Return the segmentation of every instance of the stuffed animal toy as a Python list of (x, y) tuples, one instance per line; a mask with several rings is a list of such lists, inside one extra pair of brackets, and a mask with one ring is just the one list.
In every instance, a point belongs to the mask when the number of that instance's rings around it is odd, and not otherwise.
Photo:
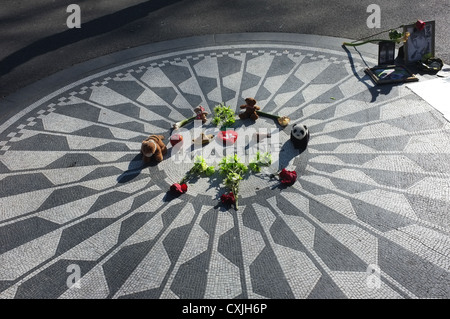
[(143, 162), (147, 163), (154, 159), (158, 162), (160, 162), (163, 160), (163, 156), (167, 153), (167, 147), (162, 141), (165, 137), (161, 135), (150, 135), (149, 137), (142, 141), (141, 149), (141, 153), (143, 156)]
[(202, 132), (200, 136), (195, 139), (192, 140), (192, 142), (196, 145), (205, 145), (211, 142), (214, 137), (214, 135), (210, 134), (209, 135), (205, 134)]
[(291, 134), (290, 139), (294, 145), (295, 148), (298, 149), (305, 150), (307, 146), (309, 139), (310, 135), (309, 130), (307, 126), (303, 124), (294, 124), (291, 129)]
[(246, 104), (240, 106), (240, 109), (245, 109), (245, 111), (239, 114), (240, 119), (246, 119), (250, 118), (253, 120), (257, 120), (259, 117), (256, 111), (261, 109), (260, 108), (260, 107), (256, 105), (256, 100), (253, 98), (246, 98), (245, 100)]
[(198, 107), (194, 109), (194, 111), (196, 114), (196, 120), (202, 120), (203, 125), (205, 123), (206, 123), (208, 114), (202, 106), (198, 106)]

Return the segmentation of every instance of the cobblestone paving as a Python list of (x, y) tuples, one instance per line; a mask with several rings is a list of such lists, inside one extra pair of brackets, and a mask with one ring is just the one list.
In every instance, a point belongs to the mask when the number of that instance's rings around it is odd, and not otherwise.
[[(0, 127), (0, 298), (296, 298), (450, 298), (450, 125), (438, 112), (403, 85), (376, 87), (364, 73), (367, 64), (377, 64), (373, 57), (350, 56), (341, 48), (320, 48), (291, 43), (275, 44), (256, 41), (252, 44), (202, 47), (157, 54), (79, 79), (32, 104)], [(282, 130), (271, 119), (261, 118), (254, 123), (243, 121), (236, 131), (253, 128), (273, 130), (278, 140), (271, 151), (279, 160), (263, 174), (250, 176), (241, 183), (239, 211), (219, 205), (219, 195), (225, 191), (220, 179), (203, 178), (191, 184), (187, 193), (175, 198), (168, 193), (170, 185), (180, 180), (193, 164), (174, 162), (171, 145), (163, 163), (143, 167), (139, 153), (141, 141), (150, 134), (163, 134), (167, 143), (174, 123), (192, 115), (195, 107), (202, 104), (208, 112), (221, 102), (238, 109), (246, 97), (254, 97), (264, 112), (290, 116), (292, 123), (304, 123), (310, 128), (311, 138), (307, 149), (300, 153), (289, 142), (290, 126)], [(284, 167), (297, 171), (298, 181), (292, 186), (283, 188), (267, 175)], [(69, 289), (74, 268), (81, 272), (81, 280)], [(214, 141), (202, 149), (206, 153), (218, 148)], [(214, 126), (208, 121), (203, 127), (214, 132)], [(185, 132), (190, 133), (195, 129), (188, 125)]]

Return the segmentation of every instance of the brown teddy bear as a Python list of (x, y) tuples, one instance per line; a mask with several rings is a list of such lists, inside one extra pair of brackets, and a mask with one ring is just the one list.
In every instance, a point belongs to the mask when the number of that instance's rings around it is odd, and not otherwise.
[(167, 153), (167, 147), (162, 141), (165, 137), (161, 135), (150, 135), (149, 137), (142, 141), (141, 149), (141, 153), (143, 156), (143, 160), (146, 164), (152, 160), (150, 159), (154, 159), (158, 162), (161, 162), (163, 160), (163, 156)]
[(202, 106), (198, 106), (198, 107), (194, 109), (194, 111), (196, 114), (196, 120), (202, 120), (203, 125), (205, 123), (206, 123), (208, 114)]
[(240, 109), (245, 109), (245, 111), (239, 114), (240, 119), (245, 119), (250, 118), (253, 120), (257, 120), (259, 117), (256, 111), (261, 109), (260, 108), (260, 107), (256, 105), (256, 100), (253, 98), (246, 98), (245, 100), (246, 104), (240, 106)]

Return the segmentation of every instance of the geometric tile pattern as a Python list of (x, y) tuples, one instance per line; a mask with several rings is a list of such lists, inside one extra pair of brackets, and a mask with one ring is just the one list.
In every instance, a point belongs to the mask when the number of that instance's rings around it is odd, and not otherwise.
[[(403, 86), (377, 88), (364, 73), (365, 61), (356, 56), (352, 61), (341, 49), (331, 50), (300, 46), (260, 44), (207, 47), (157, 55), (108, 70), (77, 82), (38, 103), (0, 133), (0, 298), (212, 298), (295, 298), (450, 298), (450, 126), (441, 115)], [(168, 138), (173, 123), (193, 115), (193, 108), (202, 104), (209, 113), (220, 102), (237, 108), (246, 97), (255, 97), (263, 111), (287, 115), (295, 122), (307, 123), (311, 133), (309, 148), (299, 155), (289, 144), (289, 127), (279, 133), (279, 166), (297, 170), (299, 179), (291, 188), (281, 188), (265, 174), (242, 181), (239, 211), (217, 205), (222, 181), (202, 179), (189, 186), (189, 191), (176, 199), (166, 192), (171, 184), (180, 180), (191, 164), (174, 165), (169, 155), (160, 164), (143, 167), (139, 156), (140, 142), (150, 134), (161, 134)], [(73, 264), (80, 270), (78, 286), (67, 285)], [(260, 118), (253, 126), (268, 129), (276, 126), (269, 120)]]

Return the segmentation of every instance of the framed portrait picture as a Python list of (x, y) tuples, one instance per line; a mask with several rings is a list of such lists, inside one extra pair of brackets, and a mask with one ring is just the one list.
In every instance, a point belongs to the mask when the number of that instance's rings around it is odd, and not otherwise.
[(372, 79), (376, 84), (385, 84), (394, 83), (409, 82), (413, 82), (418, 81), (418, 78), (409, 70), (404, 66), (400, 65), (391, 65), (387, 66), (378, 66), (370, 68), (365, 69), (365, 71)]
[(421, 60), (424, 55), (429, 54), (434, 57), (435, 51), (435, 21), (429, 21), (425, 23), (425, 27), (420, 31), (417, 29), (415, 24), (411, 25), (404, 26), (403, 32), (409, 32), (410, 36), (408, 40), (404, 45), (404, 59), (406, 64), (411, 64), (417, 61)]
[(384, 65), (394, 65), (395, 61), (395, 43), (390, 41), (381, 41), (380, 43), (379, 41), (378, 52), (378, 64), (379, 66)]

